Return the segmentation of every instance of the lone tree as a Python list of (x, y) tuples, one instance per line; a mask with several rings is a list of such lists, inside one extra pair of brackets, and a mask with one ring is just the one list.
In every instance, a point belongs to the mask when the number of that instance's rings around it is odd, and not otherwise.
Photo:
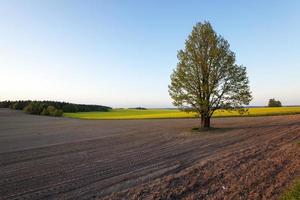
[(273, 97), (273, 99), (269, 99), (268, 106), (269, 107), (282, 107), (282, 105), (280, 101), (279, 100), (275, 100)]
[(230, 45), (224, 38), (216, 33), (208, 21), (203, 23), (198, 23), (193, 28), (192, 32), (185, 42), (185, 48), (179, 51), (177, 56), (179, 61), (176, 68), (171, 75), (171, 83), (169, 86), (169, 94), (173, 100), (173, 104), (183, 110), (189, 112), (197, 112), (201, 118), (201, 127), (206, 128), (210, 127), (210, 119), (213, 113), (218, 109), (225, 110), (235, 110), (243, 114), (248, 110), (242, 106), (248, 105), (252, 98), (249, 86), (249, 83), (245, 67), (240, 65), (235, 64), (235, 54), (229, 49)]

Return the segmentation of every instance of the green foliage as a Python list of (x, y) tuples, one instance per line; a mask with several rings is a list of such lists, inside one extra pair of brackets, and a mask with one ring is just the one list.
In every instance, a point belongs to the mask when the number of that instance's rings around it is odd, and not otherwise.
[(281, 200), (300, 200), (300, 180), (299, 180), (296, 182), (295, 183), (292, 188), (287, 191), (281, 198)]
[(46, 110), (48, 111), (46, 112), (50, 115), (53, 115), (55, 113), (56, 109), (56, 108), (52, 106), (48, 106)]
[(57, 117), (63, 116), (63, 111), (59, 109), (56, 109), (54, 113), (51, 115)]
[(78, 107), (76, 105), (72, 104), (67, 104), (62, 106), (62, 110), (65, 112), (78, 112)]
[(63, 115), (63, 111), (59, 109), (56, 109), (56, 108), (52, 106), (48, 106), (46, 110), (45, 108), (42, 113), (42, 114), (51, 116), (55, 116), (56, 117), (61, 116)]
[(33, 112), (33, 108), (32, 104), (27, 105), (24, 109), (24, 112), (28, 114), (32, 114)]
[(22, 110), (31, 102), (29, 101), (17, 101), (13, 103), (9, 106), (13, 109), (18, 110)]
[(9, 108), (17, 110), (25, 110), (23, 111), (29, 114), (41, 115), (56, 116), (62, 116), (64, 111), (65, 112), (87, 112), (96, 111), (105, 112), (110, 110), (112, 108), (108, 107), (99, 105), (93, 105), (75, 104), (63, 102), (47, 101), (32, 101), (28, 100), (24, 101), (4, 101), (0, 102), (0, 108)]
[(49, 113), (47, 109), (48, 108), (44, 108), (42, 112), (41, 111), (40, 115), (49, 115)]
[(63, 115), (63, 111), (59, 109), (56, 109), (56, 108), (52, 106), (48, 106), (47, 109), (48, 115), (53, 116), (62, 116)]
[[(29, 104), (33, 104), (31, 106), (27, 108), (27, 112), (32, 112), (28, 110), (32, 109), (36, 111), (33, 112), (38, 112), (35, 110), (40, 109), (43, 109), (39, 111), (42, 113), (44, 108), (47, 108), (48, 106), (52, 106), (59, 110), (61, 110), (64, 112), (83, 112), (98, 111), (105, 112), (110, 110), (111, 108), (106, 106), (96, 105), (75, 104), (63, 102), (47, 101), (31, 101), (28, 100), (24, 101), (4, 101), (0, 102), (0, 108), (9, 108), (19, 110), (24, 110)], [(36, 107), (41, 106), (41, 108)], [(43, 113), (46, 113), (46, 109), (45, 112)]]
[(252, 98), (250, 91), (248, 78), (245, 67), (235, 64), (235, 54), (229, 48), (229, 43), (221, 36), (216, 33), (209, 22), (204, 23), (199, 23), (194, 26), (192, 31), (185, 43), (185, 48), (179, 51), (177, 56), (179, 61), (176, 68), (171, 75), (171, 83), (169, 86), (169, 93), (172, 99), (174, 105), (185, 111), (191, 111), (199, 113), (202, 119), (206, 119), (204, 126), (208, 127), (210, 122), (209, 119), (217, 109), (236, 110), (241, 112), (245, 112), (244, 105), (248, 105)]
[(41, 115), (54, 116), (61, 116), (63, 115), (63, 111), (59, 109), (57, 109), (53, 106), (46, 106), (48, 105), (40, 102), (37, 102), (33, 101), (24, 108), (24, 112), (28, 113), (29, 114)]
[(0, 108), (9, 108), (11, 104), (11, 101), (0, 101)]
[(282, 107), (282, 105), (280, 101), (279, 100), (275, 100), (274, 98), (270, 99), (269, 98), (268, 107)]
[(143, 110), (147, 110), (147, 108), (141, 107), (133, 107), (135, 108), (130, 108), (132, 109)]
[(32, 102), (31, 102), (24, 108), (24, 112), (30, 114), (40, 115), (46, 107), (46, 105), (40, 102), (34, 101)]
[(0, 108), (9, 108), (17, 110), (23, 110), (33, 101), (27, 100), (23, 100), (19, 101), (0, 101)]

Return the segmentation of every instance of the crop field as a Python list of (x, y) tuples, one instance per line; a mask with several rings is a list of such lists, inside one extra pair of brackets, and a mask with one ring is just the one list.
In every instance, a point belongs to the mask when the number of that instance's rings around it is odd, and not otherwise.
[[(69, 113), (65, 113), (64, 116), (67, 117), (85, 119), (152, 119), (185, 118), (193, 118), (197, 117), (197, 113), (188, 113), (184, 112), (174, 109), (150, 109), (146, 110), (130, 109), (113, 109), (108, 112), (89, 112)], [(296, 114), (300, 114), (300, 107), (276, 107), (272, 108), (264, 107), (257, 108), (249, 108), (247, 113), (242, 116), (261, 116), (278, 115)], [(214, 113), (213, 117), (236, 117), (241, 116), (238, 112), (231, 112), (218, 110)]]
[(29, 115), (22, 112), (8, 109), (0, 109), (0, 199), (29, 199), (33, 200), (48, 199), (105, 199), (109, 200), (128, 199), (210, 199), (266, 199), (271, 200), (280, 199), (289, 186), (295, 186), (282, 198), (289, 200), (299, 193), (299, 184), (293, 182), (300, 174), (300, 115), (256, 117), (212, 118), (213, 129), (201, 132), (193, 131), (192, 127), (199, 126), (199, 119), (190, 119), (112, 120), (81, 120), (69, 118)]

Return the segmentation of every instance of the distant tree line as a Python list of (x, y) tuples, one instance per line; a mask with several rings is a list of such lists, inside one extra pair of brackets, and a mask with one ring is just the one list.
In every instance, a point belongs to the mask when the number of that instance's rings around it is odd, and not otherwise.
[(101, 111), (105, 112), (110, 110), (112, 108), (108, 107), (99, 105), (94, 105), (76, 104), (64, 102), (48, 101), (36, 101), (26, 100), (24, 101), (0, 101), (0, 108), (9, 108), (17, 110), (22, 110), (27, 113), (30, 114), (40, 115), (57, 116), (62, 116), (64, 111), (65, 112), (84, 112), (97, 111)]
[(274, 98), (270, 99), (269, 98), (268, 107), (282, 107), (282, 105), (280, 101), (279, 100), (275, 100)]
[(141, 107), (132, 107), (134, 108), (129, 108), (132, 109), (143, 110), (147, 110), (147, 108)]

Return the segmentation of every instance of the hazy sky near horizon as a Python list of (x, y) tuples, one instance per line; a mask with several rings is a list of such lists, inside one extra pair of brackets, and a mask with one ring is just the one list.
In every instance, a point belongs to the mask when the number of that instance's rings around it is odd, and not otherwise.
[(0, 100), (19, 100), (23, 99), (69, 101), (67, 102), (101, 104), (116, 107), (130, 107), (134, 106), (157, 107), (168, 107), (172, 106), (168, 91), (171, 71), (176, 67), (178, 50), (183, 48), (185, 40), (195, 24), (206, 20), (210, 21), (216, 31), (228, 40), (231, 45), (231, 49), (236, 53), (237, 63), (247, 67), (252, 93), (254, 98), (250, 105), (265, 105), (270, 97), (281, 100), (283, 104), (290, 105), (300, 104), (300, 1), (295, 0), (285, 1), (273, 0), (237, 1), (171, 1), (105, 0), (42, 0), (0, 0), (0, 69), (1, 73), (0, 84)]

